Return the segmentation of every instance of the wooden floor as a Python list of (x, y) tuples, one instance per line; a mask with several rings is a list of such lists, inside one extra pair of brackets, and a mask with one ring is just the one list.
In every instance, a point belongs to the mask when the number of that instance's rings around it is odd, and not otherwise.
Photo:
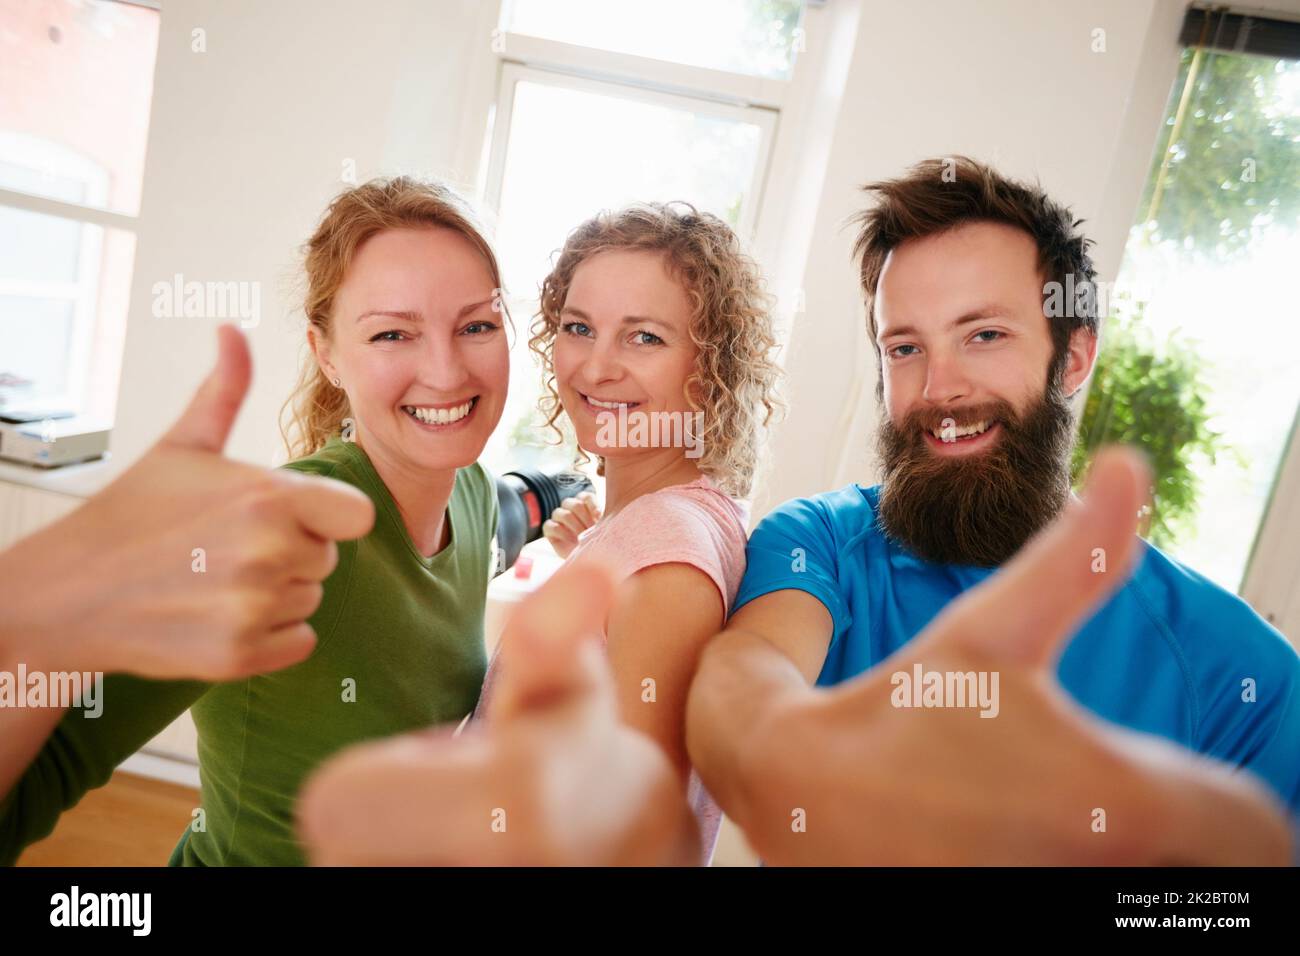
[(182, 833), (191, 822), (193, 809), (199, 806), (198, 792), (190, 787), (158, 781), (118, 771), (106, 786), (87, 794), (76, 807), (64, 814), (54, 832), (47, 838), (29, 847), (18, 861), (18, 866), (164, 866)]
[[(79, 804), (62, 817), (53, 835), (29, 847), (19, 860), (17, 866), (164, 866), (183, 831), (192, 821), (192, 812), (199, 804), (199, 793), (191, 787), (162, 782), (119, 771), (105, 787), (88, 793)], [(724, 822), (713, 866), (754, 866), (757, 859), (730, 821)]]

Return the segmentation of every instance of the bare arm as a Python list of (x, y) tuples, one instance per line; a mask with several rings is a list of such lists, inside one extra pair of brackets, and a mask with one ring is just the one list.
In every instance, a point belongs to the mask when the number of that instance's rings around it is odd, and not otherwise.
[(623, 722), (654, 739), (673, 763), (684, 785), (691, 766), (686, 750), (685, 716), (688, 691), (704, 646), (723, 624), (723, 602), (716, 585), (706, 573), (686, 564), (663, 564), (644, 569), (622, 583), (607, 629), (609, 659), (614, 675), (618, 709)]
[(832, 618), (820, 601), (801, 590), (782, 590), (763, 595), (741, 608), (704, 652), (690, 696), (687, 714), (687, 742), (691, 759), (707, 788), (727, 814), (743, 828), (746, 824), (750, 791), (763, 781), (748, 779), (746, 755), (754, 753), (755, 744), (763, 739), (765, 723), (779, 718), (784, 708), (815, 696), (811, 686), (821, 669), (832, 637)]
[[(950, 603), (924, 630), (888, 659), (837, 687), (813, 691), (803, 684), (816, 670), (812, 599), (777, 591), (746, 606), (706, 655), (688, 710), (688, 747), (707, 784), (766, 861), (781, 864), (853, 865), (1150, 864), (1255, 865), (1288, 861), (1291, 837), (1276, 797), (1247, 775), (1155, 737), (1106, 723), (1071, 700), (1057, 682), (1054, 665), (1066, 640), (1098, 605), (1129, 577), (1138, 550), (1133, 521), (1150, 485), (1149, 471), (1133, 453), (1108, 448), (1094, 460), (1083, 502), (1073, 504), (996, 574)], [(969, 707), (917, 708), (898, 703), (894, 678), (923, 666), (932, 672), (997, 676), (995, 721)], [(1100, 546), (1110, 558), (1107, 574), (1095, 573), (1091, 557)], [(1108, 827), (1094, 831), (1095, 808), (1105, 808)]]

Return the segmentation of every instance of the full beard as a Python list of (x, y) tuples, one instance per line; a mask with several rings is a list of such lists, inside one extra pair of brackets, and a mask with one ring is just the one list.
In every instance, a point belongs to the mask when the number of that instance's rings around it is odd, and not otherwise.
[[(1005, 400), (963, 408), (914, 410), (898, 427), (886, 417), (877, 431), (877, 451), (884, 466), (878, 518), (884, 533), (921, 558), (936, 563), (995, 567), (1004, 563), (1061, 511), (1070, 493), (1069, 466), (1073, 435), (1073, 413), (1054, 376), (1039, 401), (1021, 417)], [(948, 417), (959, 427), (982, 420), (1001, 423), (1001, 432), (989, 451), (951, 458), (937, 454), (927, 445), (924, 431), (941, 427)]]

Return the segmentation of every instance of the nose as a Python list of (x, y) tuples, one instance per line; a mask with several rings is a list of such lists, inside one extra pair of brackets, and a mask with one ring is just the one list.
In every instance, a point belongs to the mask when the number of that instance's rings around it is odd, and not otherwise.
[(449, 398), (459, 397), (456, 393), (461, 390), (470, 377), (469, 367), (455, 341), (429, 336), (429, 347), (422, 352), (419, 373), (421, 383), (437, 394)]
[(951, 405), (968, 397), (972, 391), (970, 383), (960, 360), (957, 356), (940, 351), (932, 351), (927, 360), (926, 375), (923, 397), (929, 403), (940, 406)]
[(580, 367), (581, 377), (587, 382), (594, 385), (616, 381), (620, 379), (623, 373), (621, 360), (616, 351), (617, 344), (611, 336), (593, 343)]

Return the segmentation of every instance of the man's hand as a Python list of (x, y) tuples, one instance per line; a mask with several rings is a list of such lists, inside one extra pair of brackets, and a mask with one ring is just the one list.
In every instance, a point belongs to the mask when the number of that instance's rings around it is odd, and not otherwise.
[[(914, 641), (866, 674), (831, 690), (803, 694), (767, 711), (740, 770), (744, 807), (731, 808), (765, 861), (790, 864), (1286, 864), (1291, 837), (1276, 799), (1246, 775), (1156, 738), (1124, 730), (1093, 717), (1069, 699), (1055, 679), (1055, 660), (1062, 644), (1100, 603), (1128, 578), (1139, 547), (1134, 522), (1149, 483), (1148, 470), (1132, 452), (1112, 450), (1097, 457), (1085, 495), (993, 577), (952, 603)], [(917, 664), (924, 673), (998, 675), (997, 716), (982, 717), (979, 706), (907, 707), (899, 674), (913, 678)]]
[(698, 863), (698, 832), (675, 772), (657, 743), (618, 722), (610, 672), (597, 639), (613, 601), (613, 585), (607, 573), (578, 563), (559, 572), (518, 608), (501, 639), (501, 673), (483, 726), (472, 724), (458, 737), (447, 728), (354, 747), (327, 763), (306, 784), (299, 807), (300, 829), (313, 862), (328, 865), (644, 865)]
[(543, 525), (543, 534), (560, 558), (567, 558), (577, 546), (579, 535), (592, 526), (600, 519), (602, 513), (592, 492), (586, 491), (573, 498), (566, 498)]
[(307, 621), (322, 599), (322, 582), (337, 562), (336, 542), (364, 535), (373, 523), (373, 505), (363, 493), (341, 482), (242, 464), (222, 457), (222, 450), (251, 380), (251, 362), (246, 341), (231, 325), (220, 328), (217, 365), (172, 429), (130, 469), (78, 510), (0, 554), (0, 588), (4, 593), (4, 623), (0, 625), (0, 653), (47, 670), (125, 671), (149, 677), (226, 680), (288, 666), (309, 656), (316, 639)]

